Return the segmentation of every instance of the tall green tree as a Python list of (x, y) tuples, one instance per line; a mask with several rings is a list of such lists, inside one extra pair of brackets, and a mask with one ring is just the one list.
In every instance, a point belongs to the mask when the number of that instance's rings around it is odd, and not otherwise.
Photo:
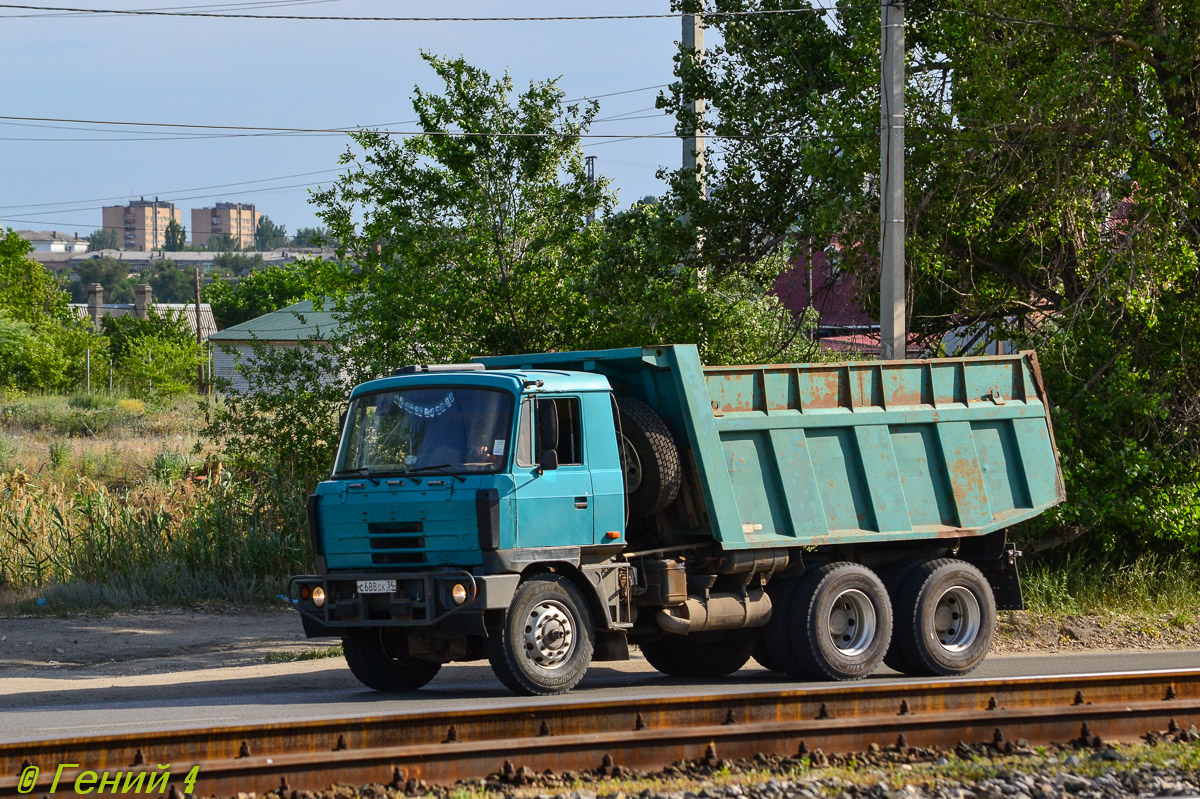
[(70, 297), (60, 287), (55, 279), (41, 264), (29, 257), (31, 246), (10, 230), (0, 238), (0, 391), (19, 390), (57, 391), (74, 387), (83, 380), (86, 356), (89, 348), (95, 358), (102, 360), (106, 351), (107, 342), (94, 334), (90, 324), (72, 311), (69, 304)]
[(305, 297), (308, 281), (304, 273), (296, 267), (273, 265), (251, 271), (239, 281), (215, 280), (203, 288), (203, 300), (211, 304), (215, 320), (221, 329), (241, 323), (298, 302)]
[[(1113, 548), (1200, 546), (1200, 362), (1199, 297), (1200, 237), (1200, 7), (1157, 0), (1079, 1), (1051, 5), (1021, 0), (994, 15), (965, 0), (909, 8), (906, 36), (908, 51), (906, 180), (910, 325), (930, 344), (950, 330), (986, 325), (1002, 336), (1041, 350), (1050, 393), (1060, 404), (1055, 416), (1071, 502), (1050, 518), (1057, 541), (1093, 530)], [(675, 63), (678, 81), (659, 103), (678, 117), (681, 132), (696, 123), (714, 138), (707, 199), (695, 190), (691, 175), (673, 172), (671, 203), (704, 231), (704, 245), (688, 256), (713, 273), (736, 272), (772, 253), (793, 254), (811, 240), (827, 251), (864, 286), (860, 297), (869, 309), (877, 308), (879, 10), (845, 0), (828, 17), (795, 0), (703, 0), (675, 8), (727, 12), (798, 9), (800, 13), (709, 15), (706, 20), (722, 43), (701, 59), (681, 50)], [(691, 98), (706, 99), (710, 112), (703, 122), (690, 117)]]
[(0, 307), (10, 318), (18, 321), (36, 324), (46, 320), (65, 322), (71, 319), (69, 296), (62, 291), (54, 276), (39, 263), (29, 256), (32, 246), (9, 228), (0, 238)]
[(338, 246), (336, 241), (327, 227), (323, 226), (298, 228), (292, 240), (295, 247)]
[(101, 228), (95, 230), (87, 236), (89, 243), (89, 248), (94, 251), (105, 249), (119, 249), (119, 238), (116, 230), (105, 228)]
[[(564, 106), (564, 93), (552, 82), (535, 82), (518, 95), (509, 76), (495, 78), (462, 60), (423, 56), (444, 84), (443, 94), (416, 89), (413, 101), (424, 135), (399, 140), (379, 132), (365, 131), (351, 135), (358, 147), (347, 150), (342, 160), (348, 171), (331, 187), (313, 194), (319, 216), (341, 244), (342, 261), (316, 264), (321, 290), (333, 296), (350, 325), (360, 329), (358, 356), (375, 370), (415, 360), (454, 360), (474, 353), (543, 350), (568, 345), (586, 314), (579, 275), (591, 265), (601, 226), (583, 224), (589, 211), (607, 212), (614, 200), (605, 180), (587, 181), (578, 139), (596, 113), (596, 105)], [(460, 129), (468, 135), (443, 135)]]
[(165, 238), (164, 249), (167, 251), (179, 252), (184, 250), (186, 246), (186, 228), (177, 221), (173, 219), (169, 221), (165, 231)]
[(79, 303), (86, 302), (89, 284), (98, 283), (103, 286), (105, 302), (118, 303), (133, 303), (133, 289), (137, 282), (136, 278), (130, 277), (129, 264), (124, 261), (107, 257), (86, 259), (80, 262), (76, 268), (78, 278), (70, 283), (69, 290), (73, 301)]
[(280, 248), (288, 245), (290, 240), (287, 234), (286, 227), (275, 223), (265, 213), (259, 219), (255, 232), (255, 248), (260, 251), (265, 251)]
[(141, 280), (151, 286), (154, 299), (159, 302), (170, 303), (185, 303), (193, 300), (195, 292), (193, 271), (189, 269), (182, 268), (172, 259), (155, 260), (142, 274)]
[(242, 248), (237, 239), (232, 235), (228, 233), (221, 233), (210, 236), (205, 245), (206, 250), (212, 252), (220, 252), (224, 253), (239, 252)]

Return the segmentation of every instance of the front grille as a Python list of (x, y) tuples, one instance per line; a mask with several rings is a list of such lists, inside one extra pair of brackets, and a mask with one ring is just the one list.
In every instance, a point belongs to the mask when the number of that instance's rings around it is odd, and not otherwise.
[(423, 532), (423, 522), (419, 521), (391, 521), (387, 522), (373, 522), (368, 524), (368, 531), (370, 535), (404, 534), (419, 533)]
[(409, 565), (426, 563), (427, 559), (424, 552), (425, 540), (423, 534), (423, 523), (419, 521), (394, 521), (368, 524), (369, 542), (371, 550), (389, 550), (385, 552), (372, 553), (373, 565)]
[(371, 557), (373, 565), (402, 565), (423, 564), (428, 561), (424, 552), (389, 552), (387, 553), (373, 553)]

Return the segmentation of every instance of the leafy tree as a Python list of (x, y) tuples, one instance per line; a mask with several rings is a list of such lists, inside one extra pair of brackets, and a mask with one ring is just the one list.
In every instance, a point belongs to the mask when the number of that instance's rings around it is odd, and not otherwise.
[(159, 302), (178, 303), (193, 301), (195, 293), (194, 275), (191, 269), (180, 267), (173, 259), (156, 260), (142, 275), (143, 282), (148, 283), (152, 288), (154, 299)]
[(238, 240), (232, 235), (228, 233), (221, 233), (210, 236), (205, 245), (206, 250), (212, 252), (232, 253), (239, 252), (242, 248)]
[[(1200, 286), (1200, 8), (1129, 0), (1054, 5), (1022, 0), (1006, 5), (1003, 17), (983, 14), (964, 0), (935, 7), (914, 6), (909, 13), (906, 174), (910, 324), (927, 342), (961, 326), (995, 325), (1000, 335), (1041, 350), (1064, 462), (1070, 503), (1044, 521), (1054, 542), (1095, 530), (1106, 545), (1128, 551), (1145, 545), (1200, 550), (1200, 368), (1200, 308), (1196, 308)], [(828, 24), (816, 13), (708, 16), (722, 44), (700, 60), (683, 51), (676, 57), (677, 82), (658, 104), (677, 115), (681, 131), (692, 127), (691, 98), (705, 99), (711, 111), (700, 129), (715, 135), (706, 200), (689, 174), (672, 172), (669, 204), (704, 230), (704, 243), (687, 257), (713, 274), (736, 273), (774, 253), (792, 254), (807, 240), (838, 250), (840, 264), (860, 279), (867, 308), (877, 308), (878, 175), (878, 10), (844, 2)], [(768, 0), (688, 0), (688, 8), (735, 12), (808, 5)]]
[(263, 260), (260, 254), (250, 255), (226, 252), (214, 257), (212, 262), (213, 270), (239, 276), (248, 274), (255, 270), (263, 267)]
[(186, 228), (177, 221), (173, 219), (169, 221), (165, 231), (165, 240), (164, 249), (167, 251), (183, 251), (186, 246)]
[(119, 240), (117, 231), (111, 229), (101, 228), (95, 230), (87, 237), (89, 244), (91, 250), (114, 249), (119, 249)]
[(596, 106), (563, 108), (563, 92), (552, 82), (535, 83), (516, 97), (509, 76), (496, 79), (460, 59), (448, 60), (425, 54), (425, 59), (446, 85), (443, 96), (416, 89), (414, 103), (423, 131), (480, 130), (501, 132), (562, 131), (562, 135), (517, 137), (424, 135), (399, 141), (371, 130), (351, 135), (365, 154), (350, 150), (342, 157), (349, 170), (333, 187), (314, 194), (319, 216), (340, 242), (344, 262), (314, 264), (323, 282), (320, 288), (338, 297), (337, 308), (358, 331), (359, 357), (376, 370), (415, 360), (455, 360), (474, 353), (526, 351), (562, 347), (585, 315), (578, 274), (593, 256), (600, 227), (582, 224), (589, 211), (612, 207), (606, 181), (587, 182), (577, 138), (596, 113)]
[(305, 297), (308, 282), (303, 272), (296, 267), (271, 265), (267, 267), (253, 270), (237, 282), (216, 280), (204, 287), (203, 294), (204, 301), (211, 304), (215, 320), (221, 329), (238, 324), (298, 302)]
[(137, 340), (144, 338), (153, 338), (178, 344), (195, 343), (194, 335), (184, 320), (174, 315), (157, 312), (150, 312), (145, 320), (131, 314), (116, 316), (108, 315), (102, 318), (102, 333), (110, 341), (110, 352), (115, 361), (120, 362), (129, 357), (134, 350)]
[(298, 228), (292, 240), (293, 245), (297, 247), (317, 247), (326, 246), (337, 247), (338, 243), (328, 228), (323, 226)]
[(90, 322), (75, 315), (69, 305), (69, 297), (42, 265), (28, 257), (31, 246), (10, 230), (0, 241), (0, 388), (51, 391), (69, 389), (83, 380), (86, 352), (90, 349), (97, 360), (104, 357), (106, 342), (90, 329)]
[(286, 231), (286, 227), (275, 223), (265, 213), (259, 219), (255, 232), (255, 247), (262, 252), (287, 246), (290, 241)]
[(117, 259), (105, 257), (82, 260), (76, 269), (79, 278), (71, 282), (69, 288), (73, 302), (81, 303), (87, 301), (88, 286), (93, 282), (103, 285), (105, 302), (118, 303), (133, 303), (133, 290), (139, 279), (130, 276), (128, 263)]
[(29, 257), (32, 246), (9, 228), (0, 238), (0, 308), (13, 320), (36, 324), (48, 319), (60, 322), (72, 320), (68, 297), (60, 288), (56, 280), (41, 264)]

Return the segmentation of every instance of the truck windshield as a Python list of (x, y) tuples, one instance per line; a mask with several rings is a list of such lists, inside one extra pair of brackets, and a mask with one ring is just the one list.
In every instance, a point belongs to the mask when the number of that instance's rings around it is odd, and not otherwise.
[(358, 397), (351, 403), (334, 474), (401, 474), (407, 471), (438, 467), (445, 472), (487, 473), (499, 471), (506, 461), (512, 427), (513, 397), (505, 391), (461, 387), (447, 388), (421, 388), (377, 392)]

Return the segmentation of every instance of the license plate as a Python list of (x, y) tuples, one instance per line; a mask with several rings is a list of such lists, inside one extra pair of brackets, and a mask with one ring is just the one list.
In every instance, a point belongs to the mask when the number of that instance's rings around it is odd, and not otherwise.
[(393, 593), (396, 591), (397, 584), (395, 580), (361, 580), (357, 582), (357, 591), (361, 594), (370, 594)]

